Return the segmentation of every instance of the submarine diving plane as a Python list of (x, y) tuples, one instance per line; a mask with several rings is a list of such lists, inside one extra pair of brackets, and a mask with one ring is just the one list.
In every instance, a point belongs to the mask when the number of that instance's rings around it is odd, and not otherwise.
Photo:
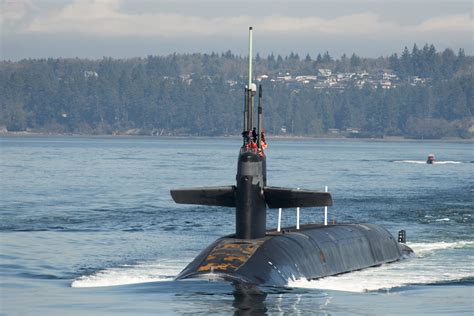
[(256, 127), (254, 123), (254, 100), (257, 93), (256, 85), (252, 83), (252, 27), (249, 27), (249, 73), (248, 84), (245, 89), (242, 145), (238, 154), (236, 184), (227, 186), (177, 189), (171, 190), (171, 195), (176, 203), (231, 207), (235, 208), (235, 233), (218, 239), (206, 248), (178, 275), (175, 279), (202, 278), (217, 278), (243, 284), (270, 286), (286, 286), (289, 280), (305, 279), (310, 280), (330, 276), (397, 261), (413, 251), (405, 243), (404, 231), (401, 231), (397, 240), (385, 229), (377, 225), (364, 223), (310, 224), (287, 228), (266, 230), (266, 209), (329, 206), (333, 203), (330, 193), (296, 189), (267, 186), (265, 145), (262, 133), (263, 108), (261, 85), (258, 90), (258, 101)]

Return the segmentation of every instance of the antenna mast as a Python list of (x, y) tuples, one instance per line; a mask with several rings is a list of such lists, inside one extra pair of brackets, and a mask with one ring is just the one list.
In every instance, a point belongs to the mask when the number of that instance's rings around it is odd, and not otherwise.
[(252, 83), (252, 68), (253, 50), (252, 46), (253, 40), (252, 35), (253, 31), (253, 27), (249, 27), (249, 42), (248, 77), (248, 84), (245, 89), (244, 112), (244, 124), (243, 128), (245, 133), (249, 132), (253, 127), (254, 100), (254, 96), (256, 95), (256, 85)]
[(252, 40), (253, 27), (249, 27), (249, 53), (248, 72), (248, 86), (249, 90), (251, 88), (252, 80), (252, 44), (253, 38)]

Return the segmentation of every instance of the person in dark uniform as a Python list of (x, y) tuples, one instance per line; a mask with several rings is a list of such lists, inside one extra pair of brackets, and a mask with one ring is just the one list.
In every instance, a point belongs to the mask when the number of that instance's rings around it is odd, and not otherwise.
[(249, 131), (243, 131), (242, 134), (244, 141), (245, 144), (248, 144), (250, 142)]
[(257, 143), (257, 132), (255, 126), (252, 131), (252, 139), (254, 143)]

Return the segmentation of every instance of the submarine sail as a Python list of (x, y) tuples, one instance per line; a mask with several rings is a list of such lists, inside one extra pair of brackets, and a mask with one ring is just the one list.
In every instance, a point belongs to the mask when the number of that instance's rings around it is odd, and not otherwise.
[(291, 279), (314, 279), (357, 270), (399, 260), (413, 251), (403, 243), (399, 243), (386, 229), (372, 224), (311, 224), (285, 228), (280, 231), (266, 229), (266, 208), (282, 208), (332, 206), (332, 199), (330, 193), (324, 192), (267, 186), (266, 157), (264, 151), (265, 143), (263, 129), (263, 117), (262, 86), (258, 90), (258, 102), (256, 126), (253, 118), (257, 87), (252, 81), (252, 27), (249, 27), (249, 65), (248, 84), (244, 89), (242, 145), (238, 153), (236, 183), (228, 186), (175, 189), (171, 190), (171, 196), (176, 203), (231, 207), (235, 207), (235, 233), (218, 239), (204, 250), (178, 275), (176, 279), (199, 278), (211, 275), (227, 280), (259, 285), (284, 286)]

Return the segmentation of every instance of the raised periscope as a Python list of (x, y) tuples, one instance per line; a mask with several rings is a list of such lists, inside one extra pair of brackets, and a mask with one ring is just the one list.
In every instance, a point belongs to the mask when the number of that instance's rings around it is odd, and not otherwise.
[(236, 184), (228, 186), (170, 190), (175, 203), (236, 207), (236, 230), (235, 234), (220, 238), (204, 250), (178, 275), (176, 279), (197, 278), (217, 278), (244, 283), (273, 286), (284, 286), (291, 280), (302, 279), (314, 279), (362, 269), (399, 260), (413, 251), (405, 245), (405, 232), (401, 231), (397, 241), (385, 228), (372, 224), (312, 224), (266, 231), (266, 208), (283, 208), (329, 206), (333, 204), (329, 192), (324, 192), (267, 186), (265, 149), (266, 145), (263, 129), (262, 87), (259, 87), (257, 127), (253, 123), (254, 103), (257, 87), (251, 82), (252, 74), (252, 28), (249, 28), (249, 82), (245, 89), (243, 129), (243, 141), (238, 158)]

